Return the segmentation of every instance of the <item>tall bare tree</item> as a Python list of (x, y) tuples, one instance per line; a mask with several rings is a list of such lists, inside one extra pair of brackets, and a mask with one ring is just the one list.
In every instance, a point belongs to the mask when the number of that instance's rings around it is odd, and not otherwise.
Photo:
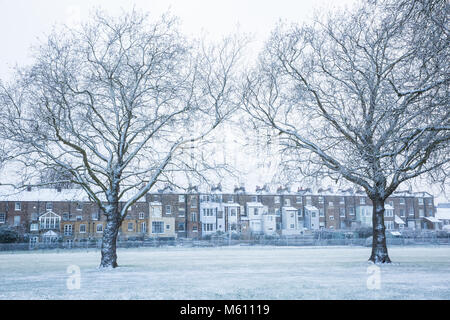
[(6, 128), (6, 137), (28, 152), (17, 160), (35, 172), (47, 168), (70, 173), (69, 182), (80, 186), (103, 211), (107, 220), (103, 235), (100, 267), (117, 267), (116, 242), (120, 226), (130, 207), (170, 172), (194, 171), (192, 164), (185, 161), (191, 144), (204, 138), (224, 121), (237, 106), (237, 68), (243, 42), (236, 37), (231, 37), (216, 45), (202, 45), (187, 39), (179, 33), (176, 19), (166, 15), (155, 21), (134, 11), (114, 19), (99, 11), (82, 29), (66, 29), (62, 32), (49, 36), (47, 43), (41, 45), (35, 53), (36, 62), (29, 68), (19, 71), (14, 82), (1, 87), (1, 106), (5, 111), (2, 120)]
[(257, 68), (249, 74), (244, 96), (244, 105), (249, 114), (263, 125), (277, 129), (284, 139), (284, 158), (302, 171), (322, 177), (326, 176), (336, 180), (344, 179), (363, 188), (373, 203), (373, 242), (370, 260), (376, 263), (389, 263), (384, 224), (384, 202), (402, 183), (428, 173), (438, 177), (440, 173), (448, 173), (450, 157), (449, 56), (448, 16), (449, 8), (447, 1), (406, 1), (398, 3), (391, 1), (376, 1), (362, 2), (354, 8), (323, 18), (316, 19), (315, 23), (303, 26), (277, 26), (268, 41)]

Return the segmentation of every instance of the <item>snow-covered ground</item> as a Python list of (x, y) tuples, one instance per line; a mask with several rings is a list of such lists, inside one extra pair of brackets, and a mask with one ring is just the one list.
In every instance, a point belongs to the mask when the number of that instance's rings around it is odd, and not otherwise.
[[(68, 251), (36, 253), (0, 253), (0, 299), (209, 299), (384, 299), (450, 299), (450, 247), (391, 247), (389, 252), (394, 264), (380, 267), (380, 289), (368, 289), (367, 282), (372, 273), (368, 273), (370, 248), (356, 247), (224, 247), (220, 248), (158, 248), (122, 249), (118, 251), (120, 269), (102, 271), (97, 268), (100, 257), (99, 251)], [(75, 275), (67, 273), (67, 268), (73, 264), (80, 268), (80, 289), (68, 290), (67, 279)]]

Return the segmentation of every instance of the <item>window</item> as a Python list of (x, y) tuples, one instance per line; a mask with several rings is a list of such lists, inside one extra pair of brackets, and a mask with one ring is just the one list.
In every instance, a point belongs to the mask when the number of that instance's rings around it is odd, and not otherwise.
[(423, 209), (419, 209), (419, 217), (424, 217), (424, 210)]
[[(409, 216), (414, 216), (414, 211), (413, 207), (410, 207), (409, 214)], [(423, 209), (421, 209), (418, 211), (422, 210), (423, 212)]]
[(329, 202), (329, 207), (333, 207), (333, 205), (334, 205), (332, 201)]
[(208, 231), (213, 231), (213, 224), (203, 224), (203, 231), (207, 232)]
[(318, 199), (318, 203), (323, 204), (324, 202), (324, 198), (321, 196), (319, 196)]
[(350, 207), (348, 208), (349, 214), (350, 215), (355, 215), (355, 211), (354, 207)]
[(33, 221), (37, 221), (38, 219), (38, 213), (35, 212), (31, 214), (31, 220)]
[(320, 217), (324, 217), (324, 212), (323, 208), (320, 208), (319, 211), (319, 215)]
[(340, 213), (340, 217), (345, 217), (345, 208), (341, 208), (339, 209)]
[(6, 214), (4, 213), (0, 213), (0, 223), (5, 223), (6, 219)]
[(285, 199), (284, 202), (285, 207), (286, 206), (290, 206), (291, 205), (290, 200), (291, 199)]
[(334, 215), (330, 215), (329, 218), (329, 220), (334, 220)]
[(134, 229), (134, 224), (132, 222), (128, 222), (128, 226), (127, 230), (130, 232), (132, 232)]
[(294, 229), (295, 228), (295, 224), (290, 224), (290, 229)]
[(77, 203), (76, 208), (76, 210), (81, 211), (83, 210), (83, 203)]
[(279, 196), (275, 196), (274, 201), (275, 204), (279, 204), (280, 202), (280, 197)]
[(179, 208), (178, 215), (180, 217), (184, 217), (185, 216), (185, 212), (184, 208)]
[(79, 227), (79, 233), (86, 233), (86, 224), (80, 224)]
[(430, 199), (432, 198), (428, 199), (427, 203), (429, 203), (427, 204), (431, 206), (433, 203), (432, 199)]
[(185, 196), (183, 195), (179, 195), (179, 197), (177, 198), (179, 198), (178, 202), (180, 203), (184, 203), (185, 201)]
[(345, 198), (344, 197), (340, 197), (340, 204), (345, 204)]
[(73, 232), (72, 233), (73, 229), (73, 226), (70, 224), (66, 224), (64, 227), (64, 235), (67, 236), (71, 236)]
[(146, 224), (146, 222), (141, 222), (140, 226), (141, 228), (141, 233), (146, 233), (147, 229)]
[(98, 220), (99, 219), (99, 215), (98, 212), (95, 212), (91, 214), (92, 220)]
[(399, 201), (400, 204), (405, 204), (405, 199), (404, 198), (400, 198)]
[(434, 213), (432, 209), (430, 210), (429, 211), (428, 217), (429, 216), (433, 216), (433, 212)]
[(193, 222), (197, 222), (198, 218), (197, 220), (197, 213), (195, 212), (191, 212), (191, 221)]
[(296, 199), (296, 203), (301, 204), (302, 202), (302, 197), (301, 196), (297, 196)]
[(393, 210), (385, 210), (384, 215), (386, 217), (393, 217)]
[(385, 226), (387, 230), (390, 230), (394, 229), (394, 221), (385, 221)]
[(33, 246), (37, 244), (38, 242), (38, 237), (31, 237), (30, 240), (30, 245)]
[(258, 208), (254, 208), (254, 215), (258, 215)]
[(231, 212), (231, 216), (236, 216), (237, 214), (237, 213), (236, 209), (231, 209), (230, 214)]
[(223, 211), (218, 211), (217, 214), (217, 218), (222, 219), (223, 217)]
[(22, 207), (20, 202), (16, 202), (15, 205), (15, 211), (21, 211)]
[(185, 231), (185, 223), (181, 223), (183, 222), (179, 223), (178, 224), (178, 231)]
[(38, 231), (38, 224), (36, 223), (32, 223), (30, 226), (30, 231)]
[(360, 200), (360, 204), (366, 204), (366, 198), (365, 197), (361, 197)]
[(103, 224), (97, 224), (96, 228), (96, 232), (99, 233), (103, 233)]
[(53, 203), (51, 202), (47, 202), (46, 205), (46, 211), (52, 211), (53, 209)]
[(251, 198), (251, 202), (257, 202), (257, 196), (252, 196)]
[(192, 232), (198, 232), (198, 228), (197, 225), (193, 225), (192, 228)]
[(423, 205), (424, 203), (424, 199), (422, 198), (418, 198), (418, 203), (419, 205)]
[(234, 197), (233, 196), (229, 196), (229, 198), (228, 202), (232, 203), (233, 201), (234, 203)]
[(77, 215), (79, 216), (76, 216), (76, 220), (78, 221), (82, 221), (82, 217), (83, 218), (81, 215)]
[(394, 207), (394, 202), (391, 200), (388, 202), (391, 207)]
[(20, 224), (20, 216), (14, 216), (14, 226), (19, 226)]
[(152, 233), (164, 233), (164, 222), (162, 221), (153, 221), (152, 224)]
[(298, 216), (299, 218), (303, 216), (302, 209), (298, 209), (297, 214), (298, 212)]
[(171, 214), (171, 206), (170, 205), (166, 205), (165, 209), (166, 207), (166, 214)]
[(63, 214), (63, 221), (68, 221), (69, 219), (69, 213), (65, 212)]
[(46, 213), (39, 218), (40, 224), (40, 229), (59, 229), (60, 219), (60, 217), (52, 213)]
[(197, 197), (195, 196), (191, 196), (190, 198), (191, 204), (191, 208), (196, 208), (197, 206)]
[(292, 218), (294, 218), (294, 213), (292, 211), (290, 214), (291, 219)]
[(140, 212), (139, 215), (139, 219), (141, 220), (145, 219), (145, 215), (144, 212)]
[(166, 230), (170, 230), (170, 225), (168, 223), (166, 226)]
[(405, 216), (405, 209), (400, 209), (400, 216), (403, 217)]
[(311, 212), (311, 217), (314, 218), (316, 217), (316, 212)]
[(214, 214), (213, 209), (203, 209), (203, 216), (214, 216)]

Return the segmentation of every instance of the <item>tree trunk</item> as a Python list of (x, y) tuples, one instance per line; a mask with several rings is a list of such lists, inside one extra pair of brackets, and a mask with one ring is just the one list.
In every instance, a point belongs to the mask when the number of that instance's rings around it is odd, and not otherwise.
[(116, 243), (119, 229), (121, 224), (121, 220), (117, 208), (112, 210), (112, 212), (107, 213), (107, 221), (106, 226), (103, 232), (102, 246), (101, 251), (101, 261), (100, 268), (114, 268), (118, 267), (117, 260), (116, 247)]
[(376, 197), (373, 199), (371, 199), (373, 203), (373, 207), (372, 222), (373, 229), (372, 252), (369, 260), (377, 264), (384, 263), (390, 263), (391, 261), (388, 254), (386, 243), (386, 239), (384, 219), (384, 214), (385, 210), (384, 205), (384, 200), (380, 197)]

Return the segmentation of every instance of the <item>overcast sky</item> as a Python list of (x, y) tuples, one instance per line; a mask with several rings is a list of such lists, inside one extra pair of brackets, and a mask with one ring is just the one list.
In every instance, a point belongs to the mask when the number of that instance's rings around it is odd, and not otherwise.
[[(188, 35), (195, 35), (205, 34), (211, 39), (216, 39), (237, 30), (238, 26), (240, 32), (254, 34), (254, 48), (258, 48), (268, 36), (278, 20), (301, 23), (307, 21), (313, 17), (315, 11), (322, 12), (335, 9), (341, 6), (350, 6), (355, 0), (237, 0), (216, 1), (212, 0), (0, 0), (0, 37), (2, 45), (0, 52), (0, 79), (6, 80), (11, 76), (12, 72), (11, 68), (16, 64), (22, 66), (30, 62), (30, 47), (46, 38), (54, 25), (63, 23), (72, 26), (87, 18), (92, 10), (99, 8), (106, 9), (109, 13), (114, 14), (133, 8), (147, 12), (156, 17), (168, 11), (181, 19), (182, 31)], [(444, 196), (435, 190), (426, 187), (422, 188), (439, 196), (440, 200), (445, 200)]]
[(100, 7), (107, 10), (111, 13), (118, 13), (123, 9), (128, 10), (134, 7), (149, 13), (153, 16), (158, 16), (170, 9), (172, 14), (181, 18), (182, 28), (186, 34), (195, 35), (205, 33), (213, 39), (221, 37), (236, 30), (238, 25), (241, 32), (254, 34), (257, 43), (262, 43), (278, 20), (282, 19), (291, 22), (302, 22), (312, 17), (315, 9), (322, 11), (341, 6), (350, 5), (354, 0), (244, 0), (226, 0), (221, 1), (207, 0), (0, 0), (0, 38), (2, 42), (2, 50), (0, 50), (0, 78), (5, 79), (10, 76), (12, 67), (16, 64), (23, 65), (30, 61), (29, 50), (31, 45), (37, 43), (37, 39), (45, 39), (45, 35), (50, 32), (55, 24), (63, 23), (73, 25), (86, 18), (93, 9)]

